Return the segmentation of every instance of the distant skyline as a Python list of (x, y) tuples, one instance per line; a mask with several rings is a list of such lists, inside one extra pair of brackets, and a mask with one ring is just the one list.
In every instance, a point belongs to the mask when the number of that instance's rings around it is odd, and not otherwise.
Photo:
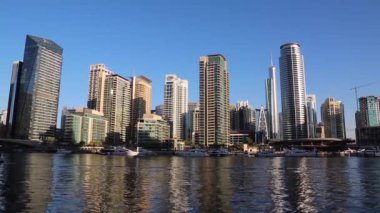
[[(349, 89), (355, 85), (374, 83), (358, 90), (358, 96), (376, 95), (380, 96), (380, 73), (377, 69), (380, 55), (379, 1), (369, 0), (358, 1), (354, 0), (340, 1), (304, 1), (300, 0), (282, 1), (216, 1), (212, 0), (179, 2), (174, 0), (150, 1), (80, 1), (37, 0), (33, 1), (3, 0), (0, 4), (0, 28), (1, 34), (0, 47), (0, 110), (7, 108), (12, 66), (13, 61), (22, 60), (26, 34), (52, 39), (64, 49), (59, 113), (64, 106), (79, 107), (87, 105), (90, 64), (104, 63), (115, 73), (128, 77), (134, 75), (144, 75), (152, 80), (153, 89), (152, 108), (163, 103), (165, 74), (175, 74), (189, 81), (189, 101), (199, 101), (199, 57), (203, 55), (222, 54), (227, 58), (230, 75), (230, 102), (235, 103), (240, 100), (248, 100), (256, 109), (265, 104), (265, 83), (271, 53), (277, 68), (277, 87), (280, 87), (279, 65), (280, 45), (290, 42), (300, 42), (305, 62), (306, 88), (307, 94), (316, 94), (318, 114), (318, 121), (320, 121), (320, 106), (327, 97), (334, 97), (345, 105), (347, 136), (354, 137), (355, 120), (354, 115), (356, 109), (354, 92)], [(280, 90), (278, 90), (278, 107), (281, 112)]]

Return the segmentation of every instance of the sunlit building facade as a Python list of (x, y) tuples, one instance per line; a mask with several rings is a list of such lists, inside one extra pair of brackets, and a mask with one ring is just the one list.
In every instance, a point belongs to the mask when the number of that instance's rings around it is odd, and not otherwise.
[(282, 136), (284, 140), (307, 138), (306, 99), (305, 70), (304, 72), (304, 60), (299, 43), (288, 43), (281, 46), (280, 67), (281, 94), (282, 108)]
[(27, 35), (22, 69), (19, 73), (19, 80), (15, 102), (16, 107), (14, 111), (14, 115), (12, 129), (13, 137), (23, 139), (37, 140), (41, 141), (51, 137), (55, 137), (55, 132), (57, 121), (57, 114), (60, 89), (62, 62), (62, 57), (63, 49), (57, 44), (54, 41), (29, 35)]
[(227, 60), (222, 54), (203, 56), (200, 59), (200, 112), (200, 138), (199, 136), (200, 143), (206, 146), (215, 145), (227, 145), (229, 140), (230, 119), (229, 104), (229, 73), (227, 67)]

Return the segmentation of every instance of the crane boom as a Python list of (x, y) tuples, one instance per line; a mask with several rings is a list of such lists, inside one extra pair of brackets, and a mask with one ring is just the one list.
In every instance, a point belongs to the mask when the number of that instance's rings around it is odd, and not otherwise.
[(374, 82), (371, 82), (369, 83), (357, 86), (355, 86), (351, 88), (350, 89), (350, 90), (354, 90), (355, 94), (356, 101), (357, 111), (359, 111), (359, 106), (358, 99), (357, 90), (360, 88), (368, 86), (374, 84)]

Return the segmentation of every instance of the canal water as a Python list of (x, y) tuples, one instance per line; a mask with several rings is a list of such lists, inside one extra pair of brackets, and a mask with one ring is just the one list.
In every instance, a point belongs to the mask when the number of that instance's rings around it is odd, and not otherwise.
[(206, 157), (193, 157), (159, 156), (139, 158), (131, 158), (119, 156), (105, 156), (89, 154), (75, 154), (71, 155), (34, 153), (3, 153), (4, 163), (0, 165), (0, 211), (15, 212), (156, 212), (318, 212), (380, 212), (380, 159), (351, 157), (343, 158), (252, 158), (236, 156), (218, 158)]

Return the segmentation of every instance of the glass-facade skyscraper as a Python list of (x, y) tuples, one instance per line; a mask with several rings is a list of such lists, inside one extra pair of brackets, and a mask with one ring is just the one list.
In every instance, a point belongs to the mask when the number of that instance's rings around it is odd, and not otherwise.
[(55, 133), (60, 89), (63, 49), (57, 44), (54, 41), (29, 35), (27, 35), (22, 69), (19, 73), (19, 80), (15, 102), (13, 125), (12, 130), (12, 134), (14, 138), (34, 140), (43, 140), (48, 137), (54, 137)]
[(280, 74), (282, 109), (282, 135), (284, 140), (290, 140), (294, 139), (307, 138), (306, 106), (306, 91), (305, 80), (304, 61), (302, 53), (301, 54), (300, 44), (296, 43), (288, 43), (281, 46), (280, 67)]
[(279, 135), (278, 132), (279, 132), (278, 121), (277, 100), (277, 91), (276, 72), (276, 68), (273, 63), (272, 58), (271, 59), (271, 63), (269, 67), (269, 78), (265, 80), (266, 94), (266, 105), (268, 112), (268, 137), (272, 139), (277, 139)]
[(7, 132), (6, 136), (8, 137), (12, 137), (13, 121), (14, 123), (15, 115), (15, 111), (17, 106), (16, 103), (17, 92), (19, 87), (19, 84), (20, 74), (22, 70), (22, 61), (17, 61), (13, 62), (12, 70), (10, 87), (8, 103), (7, 117), (6, 124), (7, 128)]

